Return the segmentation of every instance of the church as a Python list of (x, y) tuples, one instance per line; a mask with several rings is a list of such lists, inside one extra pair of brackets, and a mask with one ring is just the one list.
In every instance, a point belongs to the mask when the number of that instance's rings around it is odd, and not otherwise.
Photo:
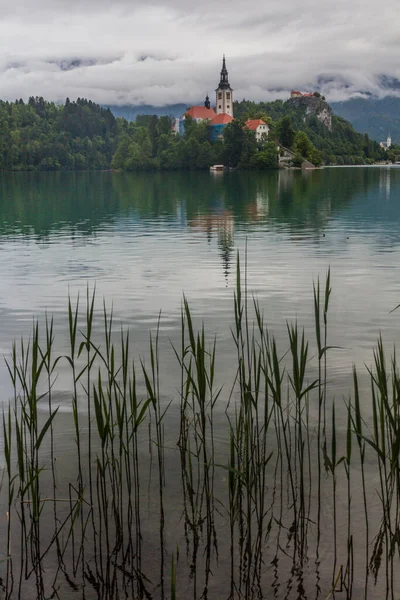
[(225, 54), (223, 58), (219, 84), (215, 91), (216, 95), (215, 110), (212, 106), (208, 94), (203, 105), (199, 106), (193, 106), (189, 109), (180, 117), (175, 119), (173, 129), (177, 134), (184, 135), (184, 122), (187, 117), (190, 117), (197, 122), (207, 121), (210, 128), (210, 140), (215, 141), (222, 138), (222, 133), (225, 126), (233, 120), (233, 91), (229, 83), (228, 72), (226, 66)]

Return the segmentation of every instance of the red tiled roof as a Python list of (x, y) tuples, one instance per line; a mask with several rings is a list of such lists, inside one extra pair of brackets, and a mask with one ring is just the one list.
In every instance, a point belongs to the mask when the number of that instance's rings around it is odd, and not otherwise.
[(227, 124), (231, 122), (233, 119), (233, 117), (226, 113), (220, 113), (213, 118), (210, 124), (211, 125)]
[(194, 119), (210, 119), (210, 120), (214, 118), (216, 114), (213, 108), (207, 108), (204, 106), (193, 106), (187, 111), (186, 111), (185, 115), (188, 116), (192, 117)]
[(291, 92), (291, 96), (295, 96), (310, 97), (314, 95), (314, 93), (312, 92), (307, 93), (298, 91), (299, 90), (294, 90)]
[(266, 124), (263, 120), (259, 119), (252, 119), (254, 120), (249, 120), (245, 122), (246, 127), (253, 131), (256, 131), (259, 125), (266, 125)]

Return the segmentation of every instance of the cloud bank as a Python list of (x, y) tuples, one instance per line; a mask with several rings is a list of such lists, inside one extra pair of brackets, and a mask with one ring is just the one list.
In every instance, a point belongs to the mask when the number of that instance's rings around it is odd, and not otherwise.
[(291, 89), (320, 90), (331, 101), (343, 100), (361, 92), (379, 97), (392, 93), (400, 78), (400, 35), (397, 23), (397, 0), (385, 0), (384, 4), (369, 0), (337, 0), (335, 4), (313, 0), (271, 0), (267, 3), (256, 0), (245, 2), (238, 0), (204, 0), (197, 4), (179, 0), (145, 2), (92, 0), (37, 0), (31, 3), (21, 0), (10, 3), (0, 0), (2, 16), (0, 24), (0, 98), (11, 100), (39, 95), (55, 101), (86, 97), (103, 104), (146, 104), (163, 105), (182, 102), (188, 104), (199, 102), (208, 92), (212, 98), (219, 79), (222, 53), (226, 54), (230, 80), (236, 99), (267, 100), (286, 97)]

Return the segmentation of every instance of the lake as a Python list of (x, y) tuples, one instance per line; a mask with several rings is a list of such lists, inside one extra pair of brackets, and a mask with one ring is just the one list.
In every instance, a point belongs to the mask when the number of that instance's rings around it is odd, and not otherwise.
[[(254, 319), (253, 297), (258, 301), (264, 319), (283, 357), (288, 349), (287, 323), (298, 321), (310, 342), (308, 383), (318, 374), (312, 285), (320, 279), (322, 290), (330, 267), (332, 291), (328, 315), (328, 374), (329, 398), (342, 406), (353, 392), (353, 363), (358, 367), (361, 405), (371, 384), (366, 366), (372, 365), (374, 348), (380, 333), (388, 353), (398, 339), (400, 311), (391, 312), (400, 302), (400, 167), (356, 167), (262, 173), (26, 173), (2, 174), (0, 182), (0, 307), (1, 355), (10, 359), (13, 340), (29, 339), (35, 317), (43, 327), (45, 315), (54, 317), (53, 357), (69, 353), (68, 295), (84, 309), (87, 291), (97, 294), (92, 333), (96, 345), (102, 337), (103, 300), (112, 312), (116, 338), (121, 327), (129, 328), (131, 350), (137, 365), (150, 365), (149, 335), (159, 329), (160, 409), (169, 406), (162, 431), (173, 484), (167, 506), (178, 502), (173, 489), (180, 481), (180, 463), (173, 453), (177, 442), (175, 432), (179, 417), (181, 373), (173, 348), (179, 348), (183, 293), (188, 301), (195, 328), (204, 323), (207, 343), (216, 340), (215, 388), (223, 387), (215, 408), (215, 448), (224, 462), (230, 440), (225, 413), (237, 369), (237, 350), (232, 336), (237, 253), (240, 257), (243, 287), (246, 272), (250, 319)], [(77, 450), (72, 416), (70, 364), (60, 359), (52, 388), (54, 408), (59, 406), (54, 440), (65, 477), (75, 477), (76, 469), (67, 458)], [(321, 566), (315, 584), (314, 569), (292, 570), (290, 590), (283, 586), (288, 578), (270, 569), (260, 559), (263, 583), (252, 582), (252, 594), (273, 593), (277, 598), (305, 597), (307, 585), (322, 599), (331, 591), (331, 567)], [(143, 527), (151, 538), (146, 559), (153, 568), (159, 568), (156, 535), (150, 525), (158, 508), (147, 500), (143, 505)], [(206, 563), (206, 589), (212, 599), (229, 587), (229, 561), (225, 564), (220, 545), (221, 580)], [(182, 587), (199, 598), (205, 584), (185, 582), (185, 535), (179, 534)], [(13, 388), (5, 362), (0, 365), (0, 398), (5, 408), (13, 397)], [(94, 568), (83, 576), (95, 597), (119, 597), (109, 575), (108, 583), (114, 593), (99, 591), (91, 580)], [(345, 447), (347, 412), (337, 410), (338, 448)], [(178, 544), (172, 533), (183, 516), (172, 513), (167, 523), (167, 541), (173, 549)], [(338, 511), (347, 514), (346, 483), (338, 486)], [(350, 580), (355, 598), (364, 593), (365, 575)], [(374, 589), (371, 575), (369, 597), (381, 598), (390, 574)], [(372, 465), (370, 471), (372, 514), (377, 511), (374, 472)], [(77, 411), (81, 414), (83, 435), (87, 434), (86, 404), (78, 400)], [(321, 545), (323, 555), (332, 561), (332, 536)], [(80, 598), (81, 588), (76, 571), (70, 589)], [(311, 399), (308, 414), (315, 429), (317, 410)], [(144, 435), (139, 451), (145, 464), (148, 452)], [(142, 373), (137, 382), (141, 395), (148, 395)], [(314, 472), (311, 450), (307, 465), (307, 478)], [(365, 400), (364, 418), (372, 417), (370, 401)], [(18, 588), (23, 598), (33, 593), (29, 586)], [(345, 540), (346, 525), (341, 523), (336, 534)], [(351, 569), (343, 564), (343, 586)], [(310, 491), (308, 522), (315, 497)], [(165, 571), (169, 583), (171, 549)], [(358, 555), (363, 556), (365, 543), (360, 539)], [(42, 449), (48, 460), (51, 446), (45, 444)], [(364, 520), (354, 516), (356, 530)], [(155, 586), (152, 597), (165, 593)], [(227, 478), (218, 475), (216, 487)], [(132, 589), (124, 597), (142, 593)], [(36, 581), (36, 594), (44, 593)], [(15, 583), (12, 597), (19, 597)], [(373, 535), (371, 531), (370, 544), (372, 556)], [(283, 554), (279, 560), (287, 568)], [(330, 492), (325, 491), (327, 506)], [(52, 488), (49, 480), (43, 488)]]

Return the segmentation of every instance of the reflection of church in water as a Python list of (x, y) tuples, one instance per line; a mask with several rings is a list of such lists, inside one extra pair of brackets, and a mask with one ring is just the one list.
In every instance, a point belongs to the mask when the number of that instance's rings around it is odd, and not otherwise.
[(190, 220), (188, 224), (190, 227), (202, 231), (206, 234), (208, 242), (211, 243), (214, 234), (216, 234), (219, 253), (222, 260), (224, 276), (227, 284), (231, 266), (232, 256), (234, 249), (234, 230), (235, 228), (234, 217), (231, 211), (227, 210), (222, 210), (224, 211), (200, 215)]
[[(227, 286), (229, 277), (232, 267), (235, 268), (235, 216), (232, 210), (225, 208), (225, 204), (222, 199), (216, 204), (220, 205), (207, 214), (201, 214), (189, 220), (188, 223), (189, 227), (205, 233), (209, 244), (212, 243), (213, 236), (216, 236), (218, 250), (222, 263), (225, 280)], [(253, 202), (249, 202), (246, 206), (245, 217), (245, 222), (256, 221), (266, 216), (268, 212), (268, 199), (262, 196), (261, 192), (257, 192)]]
[(381, 169), (379, 179), (379, 184), (380, 192), (382, 196), (385, 196), (385, 200), (388, 200), (390, 198), (391, 186), (391, 170), (389, 169)]

